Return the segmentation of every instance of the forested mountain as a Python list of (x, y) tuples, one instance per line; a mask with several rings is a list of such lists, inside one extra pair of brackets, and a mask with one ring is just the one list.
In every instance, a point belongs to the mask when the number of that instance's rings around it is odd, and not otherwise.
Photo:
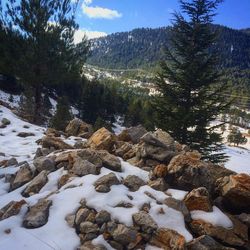
[[(164, 57), (164, 46), (168, 45), (169, 41), (171, 28), (168, 27), (154, 29), (144, 28), (132, 30), (131, 32), (124, 32), (116, 33), (100, 38), (91, 40), (92, 53), (88, 60), (88, 63), (97, 66), (107, 68), (137, 68), (153, 66)], [(221, 66), (224, 68), (229, 68), (236, 67), (242, 69), (246, 69), (250, 67), (250, 38), (249, 29), (241, 30), (236, 30), (226, 27), (217, 25), (213, 25), (213, 28), (217, 30), (219, 35), (218, 41), (213, 48), (220, 51), (222, 57), (221, 60)]]

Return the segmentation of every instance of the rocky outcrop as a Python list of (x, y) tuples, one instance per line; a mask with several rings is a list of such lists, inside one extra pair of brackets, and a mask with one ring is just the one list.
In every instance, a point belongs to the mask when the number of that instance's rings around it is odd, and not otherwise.
[(43, 156), (36, 158), (33, 162), (34, 166), (35, 166), (37, 171), (40, 172), (45, 171), (43, 170), (50, 172), (51, 172), (56, 170), (55, 161), (51, 158), (49, 158), (45, 156)]
[(52, 201), (43, 199), (43, 200), (38, 201), (38, 203), (31, 207), (29, 207), (29, 209), (25, 216), (24, 215), (23, 226), (26, 228), (37, 228), (41, 227), (47, 223), (49, 215), (49, 209), (52, 204)]
[(76, 118), (71, 121), (70, 122), (67, 126), (65, 130), (66, 134), (69, 136), (76, 136), (88, 139), (92, 135), (94, 130), (93, 129), (92, 125), (88, 124), (77, 118)]
[(147, 133), (147, 130), (141, 125), (139, 125), (135, 127), (131, 127), (124, 130), (118, 135), (118, 140), (120, 141), (129, 142), (133, 142), (131, 143), (136, 144), (140, 142), (141, 137)]
[(175, 231), (173, 230), (163, 228), (159, 228), (154, 234), (151, 240), (150, 241), (151, 244), (156, 246), (164, 250), (168, 250), (172, 249), (179, 250), (184, 250), (185, 248), (185, 238), (181, 235)]
[(20, 211), (22, 207), (22, 206), (26, 204), (26, 201), (24, 200), (20, 200), (22, 201), (12, 201), (5, 206), (0, 209), (0, 221), (8, 218), (12, 216), (17, 215)]
[(20, 167), (20, 168), (16, 174), (16, 175), (12, 183), (11, 184), (10, 189), (13, 190), (18, 188), (27, 183), (32, 179), (33, 175), (33, 174), (32, 170), (31, 170), (29, 165), (27, 163)]
[(129, 175), (124, 179), (123, 184), (127, 187), (128, 187), (130, 191), (136, 191), (142, 186), (146, 185), (146, 184), (142, 179), (137, 176), (133, 175)]
[(206, 188), (202, 187), (201, 187), (191, 191), (191, 192), (187, 194), (184, 200), (186, 206), (189, 210), (190, 211), (196, 210), (200, 210), (208, 212), (212, 212), (212, 206), (208, 191), (207, 190)]
[(165, 178), (168, 183), (177, 188), (191, 191), (191, 190), (196, 188), (203, 187), (207, 188), (208, 192), (213, 193), (214, 191), (216, 180), (221, 177), (229, 176), (230, 175), (235, 174), (234, 172), (218, 165), (215, 165), (211, 163), (205, 162), (200, 159), (201, 155), (197, 152), (185, 152), (187, 153), (180, 154), (174, 157), (171, 161), (167, 167), (167, 173)]
[(47, 183), (48, 179), (47, 175), (47, 171), (44, 170), (38, 174), (29, 184), (23, 191), (22, 194), (25, 197), (29, 197), (39, 192), (46, 183)]
[(110, 152), (112, 151), (114, 145), (117, 140), (116, 136), (105, 128), (103, 127), (95, 132), (89, 139), (87, 143), (93, 149), (102, 150), (106, 150)]
[(53, 148), (54, 150), (65, 149), (73, 149), (73, 147), (63, 141), (61, 138), (52, 136), (44, 136), (41, 141), (41, 144), (43, 148), (49, 148), (49, 149)]
[(233, 210), (239, 212), (245, 212), (250, 213), (250, 176), (246, 174), (238, 174), (236, 175), (232, 175), (223, 177), (217, 181), (217, 189), (219, 193), (219, 195), (223, 197), (222, 201), (225, 206), (230, 210)]

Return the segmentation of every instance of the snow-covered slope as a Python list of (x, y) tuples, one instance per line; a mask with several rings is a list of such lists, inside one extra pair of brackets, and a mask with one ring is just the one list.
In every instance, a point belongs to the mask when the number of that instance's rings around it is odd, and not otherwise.
[[(145, 203), (150, 205), (149, 213), (159, 226), (175, 230), (186, 238), (186, 242), (191, 241), (193, 237), (185, 226), (184, 217), (182, 213), (161, 203), (170, 195), (177, 199), (182, 200), (187, 192), (179, 190), (170, 189), (165, 193), (153, 189), (147, 185), (142, 186), (138, 191), (132, 192), (123, 185), (115, 185), (111, 187), (111, 191), (107, 193), (102, 193), (96, 192), (94, 185), (95, 181), (101, 177), (113, 172), (120, 181), (129, 175), (136, 175), (146, 182), (148, 179), (148, 172), (140, 169), (120, 159), (122, 167), (122, 172), (116, 172), (103, 167), (99, 175), (88, 175), (81, 177), (73, 177), (67, 184), (59, 189), (57, 184), (62, 175), (66, 174), (68, 171), (61, 168), (48, 174), (48, 183), (37, 193), (28, 198), (24, 198), (21, 194), (23, 190), (27, 187), (28, 183), (13, 191), (9, 192), (9, 184), (4, 181), (4, 175), (9, 174), (13, 174), (21, 168), (17, 166), (12, 166), (5, 168), (0, 168), (0, 208), (12, 201), (18, 201), (24, 199), (27, 203), (22, 208), (19, 214), (0, 221), (0, 249), (9, 250), (17, 249), (20, 250), (28, 249), (45, 250), (54, 249), (59, 250), (73, 250), (80, 245), (80, 240), (74, 229), (67, 224), (65, 217), (71, 213), (75, 213), (79, 205), (80, 199), (86, 199), (87, 205), (99, 211), (104, 209), (112, 214), (112, 219), (116, 219), (120, 222), (128, 226), (132, 226), (132, 214), (138, 212), (140, 207)], [(14, 156), (19, 162), (25, 160), (29, 162), (31, 166), (34, 155), (37, 148), (35, 141), (43, 136), (44, 128), (30, 124), (21, 120), (8, 109), (4, 107), (0, 106), (0, 119), (7, 118), (11, 123), (7, 127), (0, 130), (0, 152), (6, 155), (1, 157), (0, 161)], [(41, 227), (36, 229), (27, 229), (22, 226), (23, 217), (27, 211), (28, 206), (36, 204), (38, 200), (45, 197), (49, 198), (52, 202), (48, 223)], [(217, 208), (213, 207), (213, 212), (208, 213), (192, 212), (193, 218), (199, 218), (216, 225), (220, 222), (220, 226), (227, 228), (232, 226), (230, 219)], [(34, 133), (34, 136), (23, 138), (18, 137), (16, 133), (24, 131)], [(101, 243), (111, 249), (113, 248), (105, 242), (101, 235), (92, 243)], [(130, 208), (117, 207), (120, 202), (129, 202), (134, 206)], [(157, 249), (150, 246), (147, 249)]]

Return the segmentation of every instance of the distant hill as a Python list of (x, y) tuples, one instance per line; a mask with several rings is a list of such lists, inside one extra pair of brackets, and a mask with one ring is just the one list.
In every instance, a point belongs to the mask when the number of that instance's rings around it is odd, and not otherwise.
[[(169, 40), (171, 28), (168, 27), (152, 29), (146, 28), (135, 29), (130, 32), (121, 32), (112, 34), (102, 38), (92, 39), (91, 42), (92, 53), (88, 60), (88, 63), (96, 66), (115, 69), (128, 68), (145, 68), (155, 66), (160, 60), (164, 58), (163, 47), (169, 45)], [(241, 69), (248, 69), (250, 66), (250, 29), (240, 30), (236, 30), (222, 26), (217, 25), (213, 25), (213, 29), (216, 29), (220, 35), (217, 43), (215, 44), (214, 49), (219, 50), (221, 54), (221, 67), (228, 68), (237, 67)]]

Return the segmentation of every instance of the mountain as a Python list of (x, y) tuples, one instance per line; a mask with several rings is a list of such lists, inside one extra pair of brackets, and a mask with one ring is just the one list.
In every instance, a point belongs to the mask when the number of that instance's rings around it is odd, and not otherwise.
[[(139, 68), (146, 68), (154, 66), (162, 59), (165, 57), (163, 52), (164, 46), (168, 46), (170, 37), (171, 27), (163, 27), (154, 29), (146, 28), (135, 29), (129, 32), (121, 32), (112, 34), (105, 37), (94, 39), (91, 40), (91, 54), (88, 60), (89, 64), (105, 68), (119, 69), (126, 68), (130, 69)], [(219, 34), (218, 41), (213, 48), (221, 53), (221, 67), (228, 68), (237, 67), (241, 69), (246, 69), (250, 67), (250, 38), (249, 29), (241, 30), (236, 30), (226, 27), (218, 25), (213, 25), (213, 29), (217, 30)]]

